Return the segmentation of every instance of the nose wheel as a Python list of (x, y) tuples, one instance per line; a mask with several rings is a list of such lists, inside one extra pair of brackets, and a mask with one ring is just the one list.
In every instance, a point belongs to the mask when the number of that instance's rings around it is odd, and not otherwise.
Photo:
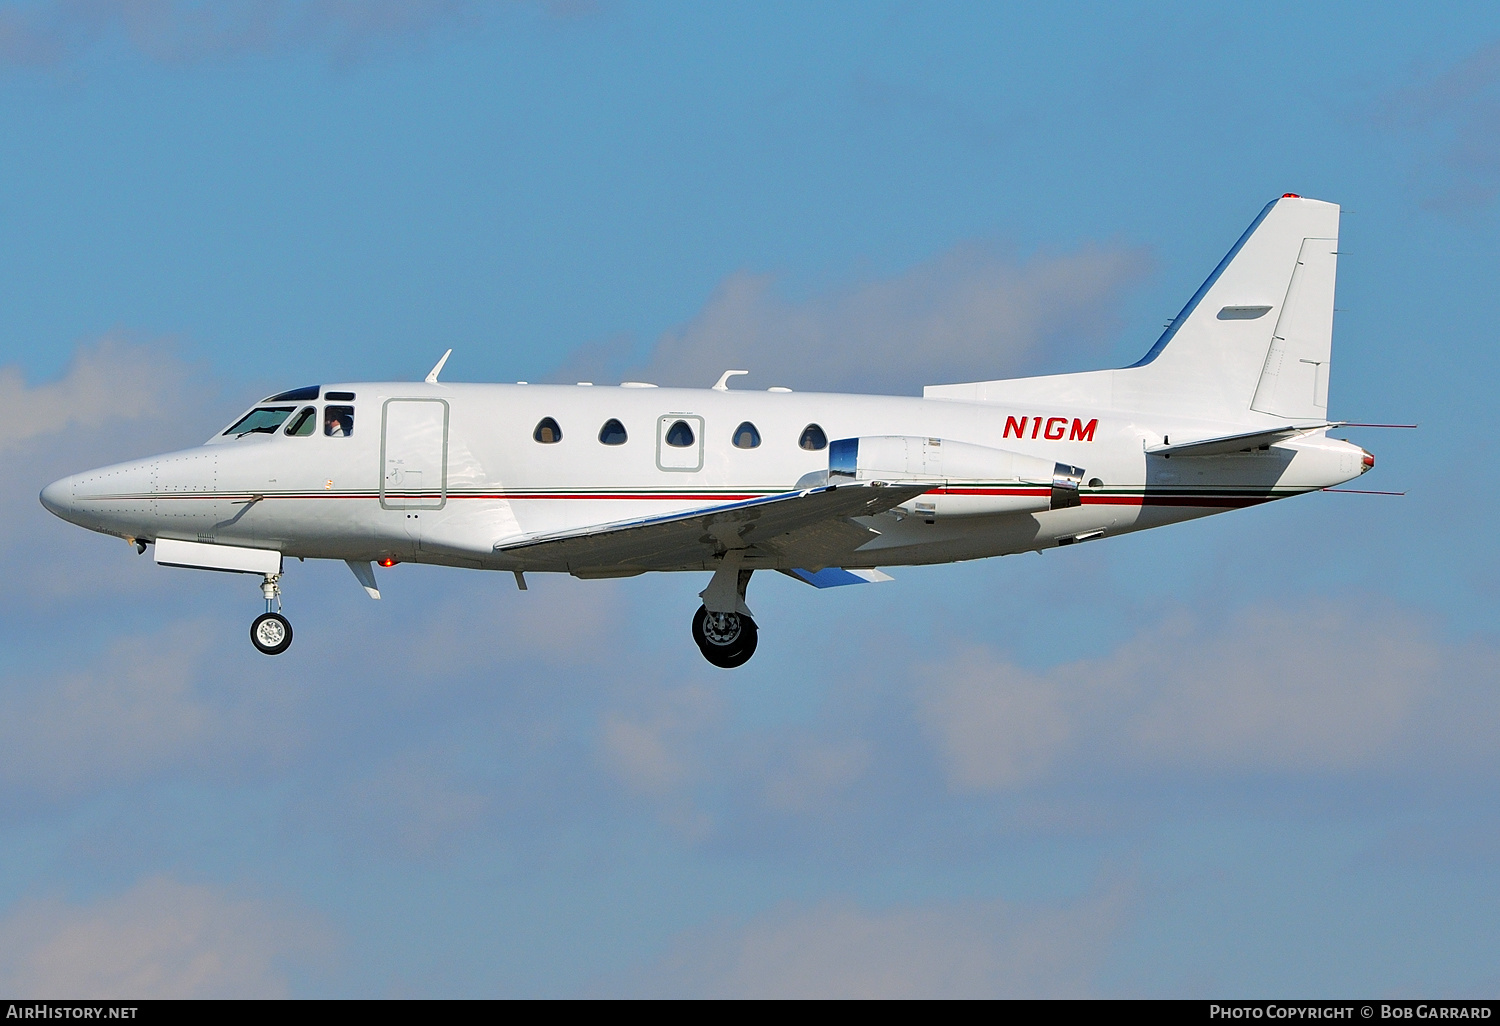
[(701, 605), (692, 622), (693, 637), (705, 658), (713, 665), (723, 668), (735, 668), (747, 662), (754, 653), (758, 642), (758, 628), (750, 616), (737, 613), (711, 612)]
[(292, 642), (293, 632), (290, 623), (281, 613), (279, 574), (267, 574), (261, 588), (266, 604), (266, 612), (256, 618), (250, 628), (251, 641), (260, 652), (267, 655), (278, 655), (287, 650)]
[(277, 655), (285, 651), (291, 644), (293, 632), (289, 621), (278, 612), (269, 612), (261, 615), (253, 621), (250, 632), (252, 642), (259, 651), (267, 655)]

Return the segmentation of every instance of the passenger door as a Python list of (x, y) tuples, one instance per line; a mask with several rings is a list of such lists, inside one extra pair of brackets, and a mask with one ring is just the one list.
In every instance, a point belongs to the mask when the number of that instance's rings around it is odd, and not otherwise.
[(449, 408), (445, 399), (389, 399), (384, 405), (382, 420), (381, 464), (383, 469), (380, 496), (382, 507), (388, 509), (441, 509), (446, 503)]

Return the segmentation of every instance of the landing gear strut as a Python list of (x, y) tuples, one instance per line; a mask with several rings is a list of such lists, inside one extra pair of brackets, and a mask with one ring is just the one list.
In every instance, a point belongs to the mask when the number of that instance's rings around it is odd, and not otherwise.
[(251, 643), (262, 653), (268, 655), (277, 655), (287, 650), (292, 641), (293, 633), (290, 623), (280, 612), (279, 574), (266, 574), (261, 587), (266, 604), (266, 612), (255, 619), (250, 628)]
[(740, 568), (744, 557), (743, 550), (729, 550), (723, 556), (708, 587), (700, 595), (704, 601), (694, 616), (692, 623), (693, 638), (706, 659), (714, 665), (723, 668), (735, 668), (748, 661), (755, 651), (758, 641), (758, 629), (745, 602), (746, 592), (753, 570)]

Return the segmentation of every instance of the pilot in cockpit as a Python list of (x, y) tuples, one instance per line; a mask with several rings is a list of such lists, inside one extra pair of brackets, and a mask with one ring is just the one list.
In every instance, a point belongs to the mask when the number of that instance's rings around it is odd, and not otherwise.
[(352, 435), (353, 429), (353, 407), (328, 405), (325, 409), (325, 435), (331, 437), (346, 437)]

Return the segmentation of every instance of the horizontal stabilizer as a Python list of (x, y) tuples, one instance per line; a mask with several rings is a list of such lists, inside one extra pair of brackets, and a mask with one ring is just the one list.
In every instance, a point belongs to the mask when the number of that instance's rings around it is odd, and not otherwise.
[(796, 569), (781, 572), (820, 589), (868, 583), (879, 583), (893, 580), (892, 577), (878, 570), (857, 569), (851, 570), (835, 567), (828, 567), (816, 572), (803, 569)]
[(1166, 444), (1149, 448), (1145, 451), (1150, 455), (1192, 457), (1222, 455), (1251, 450), (1267, 446), (1315, 431), (1325, 429), (1334, 425), (1327, 422), (1313, 424), (1293, 425), (1253, 432), (1219, 437), (1172, 445)]

